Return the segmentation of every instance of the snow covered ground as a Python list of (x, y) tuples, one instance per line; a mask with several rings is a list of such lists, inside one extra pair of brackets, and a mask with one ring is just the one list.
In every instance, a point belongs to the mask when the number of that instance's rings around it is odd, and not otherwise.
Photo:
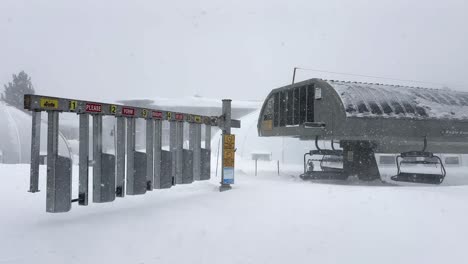
[[(429, 187), (368, 185), (315, 183), (302, 181), (290, 175), (297, 175), (298, 171), (282, 171), (282, 176), (275, 175), (274, 170), (261, 172), (256, 177), (246, 168), (238, 172), (233, 190), (219, 194), (217, 188), (219, 179), (213, 175), (213, 180), (154, 191), (143, 196), (127, 197), (108, 204), (92, 204), (87, 207), (79, 207), (74, 204), (72, 211), (65, 214), (45, 214), (45, 167), (41, 167), (41, 193), (32, 194), (27, 192), (29, 165), (0, 165), (0, 206), (2, 210), (0, 220), (0, 263), (61, 263), (269, 263), (467, 263), (468, 259), (465, 249), (468, 242), (468, 186), (445, 186)], [(463, 173), (463, 169), (455, 169), (458, 174)], [(77, 167), (73, 168), (76, 177)], [(449, 177), (455, 173), (449, 171)]]

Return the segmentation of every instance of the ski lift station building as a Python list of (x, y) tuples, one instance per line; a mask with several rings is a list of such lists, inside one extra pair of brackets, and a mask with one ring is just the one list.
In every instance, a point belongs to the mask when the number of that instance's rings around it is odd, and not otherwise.
[(468, 153), (468, 93), (459, 91), (377, 84), (320, 80), (322, 79), (311, 79), (302, 82), (272, 90), (266, 99), (262, 107), (258, 122), (258, 132), (260, 136), (286, 136), (295, 137), (305, 140), (312, 140), (318, 137), (322, 140), (349, 141), (363, 141), (372, 142), (374, 152), (383, 153), (397, 153), (406, 151), (423, 149), (425, 137), (427, 141), (427, 150), (436, 153)]
[[(411, 156), (415, 159), (424, 162), (431, 158), (441, 159), (432, 153), (446, 153), (459, 154), (468, 153), (468, 93), (446, 89), (441, 90), (393, 85), (321, 80), (322, 79), (312, 79), (272, 90), (264, 102), (259, 117), (257, 125), (259, 136), (267, 137), (276, 136), (294, 137), (303, 140), (315, 140), (317, 150), (304, 154), (304, 175), (313, 175), (313, 177), (336, 177), (344, 180), (351, 175), (356, 175), (363, 180), (372, 180), (380, 177), (374, 153), (399, 153), (405, 157)], [(343, 160), (343, 169), (322, 172), (314, 172), (312, 163), (306, 160), (307, 155), (322, 155), (321, 162), (327, 156), (336, 155)], [(331, 140), (330, 150), (319, 149), (317, 140)], [(411, 181), (415, 178), (423, 178), (427, 175), (413, 174), (404, 174), (406, 180)], [(441, 183), (445, 174), (443, 171), (438, 179), (433, 182)], [(335, 150), (334, 143), (339, 143), (343, 150)]]

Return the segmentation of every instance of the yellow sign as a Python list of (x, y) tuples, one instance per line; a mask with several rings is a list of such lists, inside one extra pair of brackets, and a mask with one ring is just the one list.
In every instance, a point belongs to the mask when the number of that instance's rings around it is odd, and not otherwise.
[(58, 107), (58, 100), (56, 99), (44, 98), (40, 98), (40, 107), (42, 108), (57, 109)]
[(224, 149), (223, 156), (223, 167), (234, 167), (235, 153), (233, 149)]
[(110, 105), (110, 110), (111, 114), (116, 114), (117, 108), (117, 106), (115, 105)]
[(266, 120), (262, 122), (262, 127), (264, 130), (268, 130), (271, 131), (273, 127), (273, 121), (271, 120)]
[(69, 102), (69, 110), (71, 111), (75, 111), (77, 106), (77, 101), (72, 100), (70, 101)]
[(166, 114), (167, 120), (171, 120), (172, 114), (171, 112), (167, 112)]
[(235, 135), (223, 135), (224, 138), (223, 143), (223, 148), (225, 149), (229, 149), (234, 150), (235, 148)]
[(194, 120), (196, 123), (201, 123), (202, 122), (202, 118), (200, 116), (196, 116), (195, 115)]
[(142, 112), (142, 116), (146, 118), (148, 113), (149, 112), (145, 109), (143, 109)]

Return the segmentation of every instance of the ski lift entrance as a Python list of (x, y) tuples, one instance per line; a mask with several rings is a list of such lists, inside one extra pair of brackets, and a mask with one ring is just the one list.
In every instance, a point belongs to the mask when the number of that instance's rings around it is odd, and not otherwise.
[[(90, 196), (88, 188), (89, 177), (88, 172), (90, 164), (93, 171), (92, 188), (92, 202), (97, 203), (113, 202), (118, 197), (129, 195), (141, 195), (154, 189), (170, 188), (175, 185), (210, 179), (211, 137), (211, 126), (217, 126), (224, 129), (239, 128), (240, 120), (230, 120), (230, 100), (223, 100), (223, 113), (220, 117), (206, 116), (121, 105), (36, 95), (24, 95), (24, 108), (32, 112), (31, 163), (29, 192), (39, 192), (40, 136), (41, 112), (46, 112), (48, 116), (47, 151), (47, 172), (46, 211), (53, 213), (70, 211), (72, 201), (84, 206), (88, 205)], [(79, 175), (78, 198), (72, 198), (72, 160), (58, 155), (59, 115), (62, 111), (79, 114)], [(115, 154), (103, 152), (102, 144), (103, 138), (102, 127), (103, 116), (115, 117)], [(146, 120), (146, 151), (135, 150), (135, 121), (139, 118)], [(170, 151), (162, 150), (162, 122), (170, 122)], [(185, 124), (189, 124), (189, 149), (183, 149), (184, 136), (183, 129)], [(93, 159), (89, 161), (89, 147), (90, 117), (92, 117), (92, 147)], [(204, 147), (202, 148), (201, 127), (205, 129)]]

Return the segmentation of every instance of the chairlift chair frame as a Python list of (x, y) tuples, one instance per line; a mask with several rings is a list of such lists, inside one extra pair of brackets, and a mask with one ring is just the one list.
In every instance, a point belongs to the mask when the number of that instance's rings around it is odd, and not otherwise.
[[(441, 184), (446, 176), (446, 171), (443, 163), (440, 157), (431, 152), (426, 151), (427, 145), (427, 139), (428, 138), (424, 137), (424, 146), (422, 151), (411, 151), (402, 153), (396, 157), (397, 171), (397, 175), (391, 177), (391, 179), (395, 181), (406, 182), (418, 183), (431, 184)], [(440, 174), (429, 173), (411, 172), (402, 172), (401, 165), (403, 164), (412, 164), (416, 165), (420, 164), (425, 165), (435, 165), (440, 164)], [(405, 160), (405, 158), (415, 158), (415, 160), (411, 161)], [(418, 160), (417, 158), (423, 158), (423, 160)]]
[[(321, 149), (318, 145), (318, 137), (315, 138), (315, 144), (316, 150), (311, 150), (304, 154), (304, 173), (300, 175), (300, 178), (304, 179), (338, 179), (342, 180), (347, 179), (347, 176), (344, 172), (344, 168), (339, 168), (327, 166), (324, 165), (324, 161), (330, 161), (332, 157), (336, 157), (341, 160), (341, 163), (343, 163), (343, 150), (338, 150), (334, 148), (334, 143), (335, 142), (331, 141), (331, 149)], [(316, 161), (320, 162), (320, 170), (314, 170), (313, 162)], [(321, 158), (312, 158), (314, 156), (321, 156)], [(312, 156), (308, 160), (307, 156)]]

